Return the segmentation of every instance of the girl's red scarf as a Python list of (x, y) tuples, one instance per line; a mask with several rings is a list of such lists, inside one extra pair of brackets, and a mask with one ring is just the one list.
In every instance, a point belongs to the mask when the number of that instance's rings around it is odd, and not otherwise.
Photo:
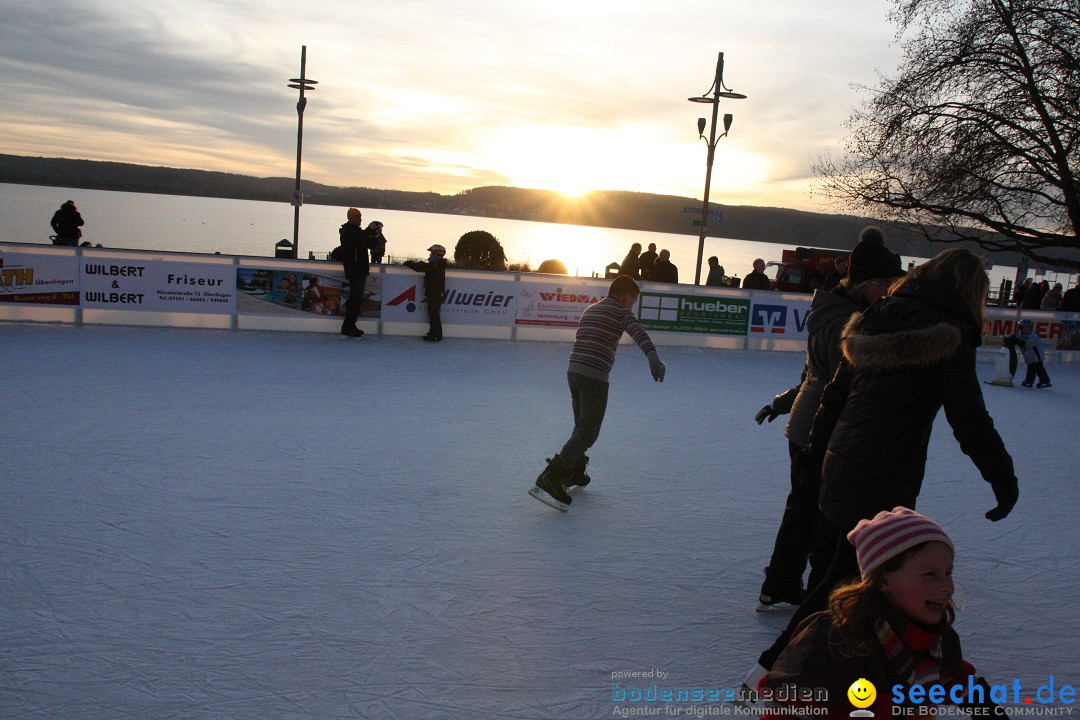
[(888, 611), (876, 624), (876, 634), (886, 654), (897, 671), (898, 677), (903, 679), (910, 685), (928, 685), (943, 679), (942, 657), (943, 641), (942, 636), (949, 626), (944, 620), (933, 627), (921, 626), (909, 620), (897, 612)]

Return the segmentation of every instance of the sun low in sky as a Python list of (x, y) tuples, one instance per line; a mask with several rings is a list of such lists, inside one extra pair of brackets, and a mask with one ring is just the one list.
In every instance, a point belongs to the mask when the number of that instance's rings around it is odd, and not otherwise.
[(798, 0), (740, 6), (703, 0), (667, 3), (545, 0), (460, 0), (449, 13), (444, 3), (428, 0), (375, 3), (317, 0), (302, 7), (276, 0), (256, 4), (169, 0), (136, 7), (118, 0), (58, 0), (5, 7), (0, 51), (5, 93), (0, 119), (5, 128), (0, 153), (116, 161), (282, 177), (295, 176), (297, 92), (285, 86), (300, 73), (300, 47), (307, 46), (306, 76), (317, 81), (304, 113), (303, 177), (332, 185), (453, 193), (487, 184), (552, 189), (574, 197), (590, 190), (626, 190), (701, 198), (704, 186), (706, 145), (697, 135), (696, 121), (711, 109), (686, 99), (710, 91), (718, 52), (725, 52), (725, 84), (748, 98), (721, 101), (721, 112), (735, 116), (731, 134), (718, 142), (712, 184), (714, 202), (814, 209), (809, 194), (810, 162), (818, 153), (842, 150), (844, 122), (880, 72), (892, 73), (898, 60), (885, 0), (827, 0), (809, 5)]

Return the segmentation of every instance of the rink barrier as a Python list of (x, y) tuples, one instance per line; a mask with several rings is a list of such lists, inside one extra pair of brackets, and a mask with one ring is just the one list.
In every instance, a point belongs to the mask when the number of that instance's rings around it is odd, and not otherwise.
[[(347, 284), (339, 264), (325, 261), (98, 248), (75, 248), (34, 244), (0, 243), (0, 321), (89, 325), (108, 325), (330, 333), (340, 330)], [(805, 352), (809, 294), (644, 282), (635, 312), (657, 345), (764, 351)], [(519, 341), (572, 341), (582, 309), (604, 297), (611, 280), (542, 274), (449, 270), (442, 314), (444, 336)], [(375, 336), (421, 336), (428, 330), (421, 274), (401, 266), (373, 265), (365, 289), (365, 299), (358, 327)], [(981, 354), (993, 354), (1021, 317), (1032, 319), (1047, 351), (1047, 363), (1080, 361), (1080, 314), (988, 308)]]

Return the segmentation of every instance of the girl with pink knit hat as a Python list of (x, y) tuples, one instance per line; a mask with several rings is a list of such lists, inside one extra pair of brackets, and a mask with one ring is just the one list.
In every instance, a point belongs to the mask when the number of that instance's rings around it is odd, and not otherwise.
[[(832, 591), (827, 610), (808, 617), (761, 683), (779, 695), (781, 688), (826, 689), (828, 699), (816, 698), (809, 704), (830, 709), (829, 716), (848, 717), (853, 709), (872, 711), (877, 718), (892, 717), (894, 705), (914, 706), (908, 689), (918, 684), (928, 691), (934, 685), (942, 685), (944, 702), (966, 706), (992, 706), (986, 681), (974, 678), (974, 668), (963, 659), (958, 634), (951, 628), (954, 618), (952, 570), (955, 546), (947, 535), (933, 520), (902, 506), (859, 522), (847, 536), (856, 551), (861, 578)], [(875, 694), (848, 694), (857, 681), (871, 683)], [(969, 698), (969, 686), (975, 686), (974, 697)], [(931, 703), (924, 693), (921, 704)]]

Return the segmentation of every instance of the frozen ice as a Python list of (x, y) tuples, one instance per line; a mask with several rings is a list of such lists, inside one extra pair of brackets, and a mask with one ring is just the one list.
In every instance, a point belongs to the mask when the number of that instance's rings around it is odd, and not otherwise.
[[(756, 613), (757, 595), (789, 483), (783, 419), (757, 426), (754, 412), (800, 376), (801, 354), (661, 347), (668, 379), (657, 385), (636, 346), (619, 348), (606, 423), (590, 455), (592, 481), (564, 515), (530, 499), (525, 492), (568, 434), (572, 418), (565, 375), (569, 344), (449, 339), (437, 345), (399, 336), (343, 342), (336, 335), (12, 324), (0, 325), (0, 370), (4, 391), (0, 428), (0, 718), (515, 718), (604, 718), (613, 714), (613, 685), (734, 688), (788, 618)], [(1080, 631), (1078, 536), (1080, 367), (1052, 364), (1052, 390), (985, 387), (985, 400), (1017, 464), (1022, 496), (1011, 516), (996, 524), (982, 518), (995, 499), (939, 415), (919, 509), (942, 523), (956, 543), (960, 633), (967, 658), (993, 683), (1018, 679), (1027, 693), (1046, 683), (1080, 685), (1076, 646)], [(989, 360), (978, 367), (985, 380), (994, 372)]]

